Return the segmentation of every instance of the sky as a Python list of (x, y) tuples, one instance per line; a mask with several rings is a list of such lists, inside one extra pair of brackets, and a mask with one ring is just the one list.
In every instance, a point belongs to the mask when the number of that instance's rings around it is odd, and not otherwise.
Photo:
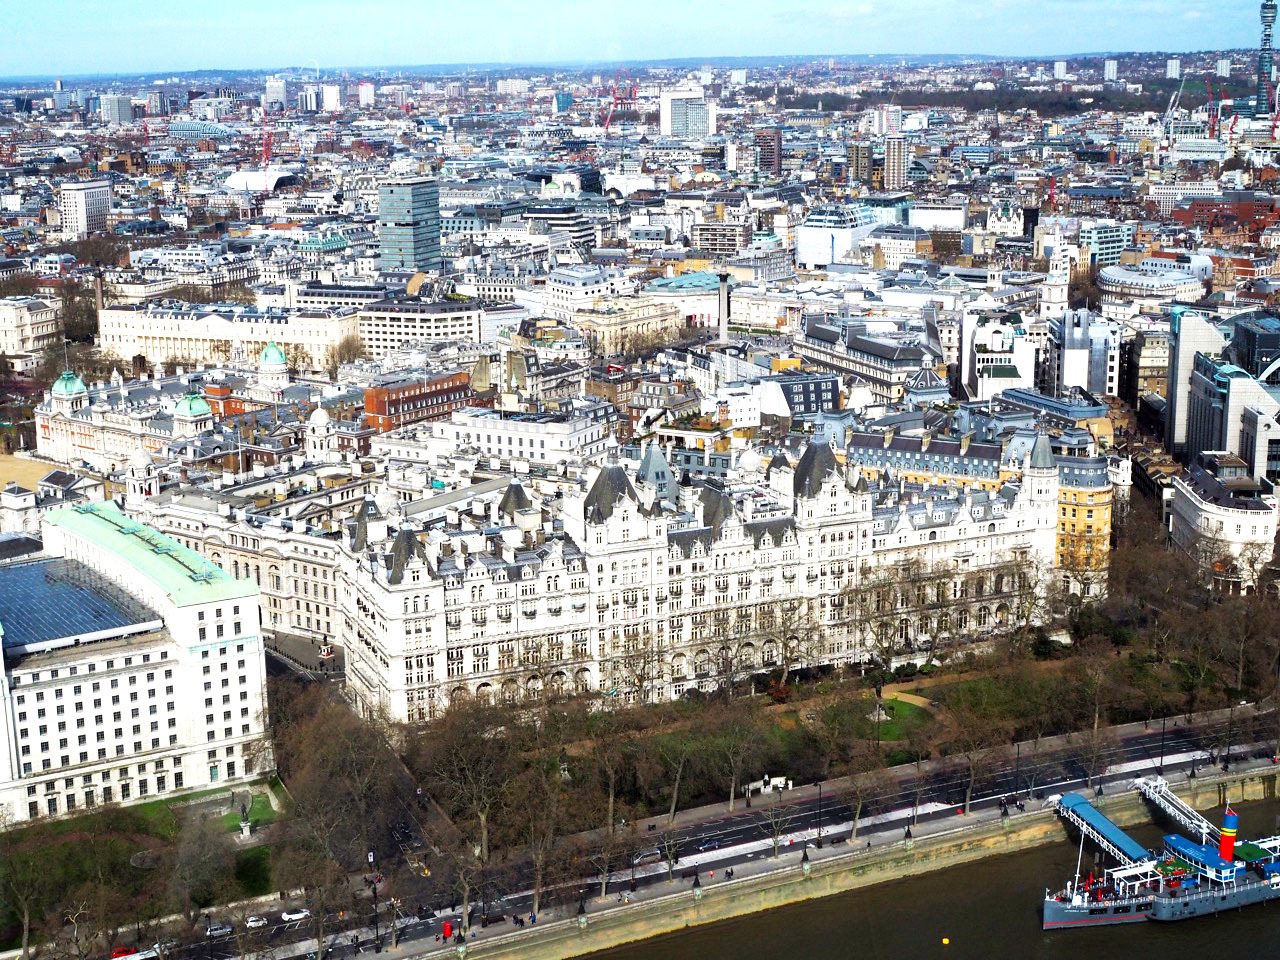
[(310, 0), (37, 0), (23, 4), (11, 0), (0, 35), (0, 75), (53, 77), (97, 73), (147, 73), (211, 68), (258, 69), (298, 66), (334, 67), (497, 62), (627, 62), (669, 58), (896, 53), (939, 53), (1031, 56), (1130, 50), (1175, 51), (1255, 47), (1259, 37), (1258, 0), (739, 0)]

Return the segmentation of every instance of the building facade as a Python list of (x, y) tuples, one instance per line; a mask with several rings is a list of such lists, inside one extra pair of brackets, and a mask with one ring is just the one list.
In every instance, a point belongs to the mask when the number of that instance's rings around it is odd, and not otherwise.
[(428, 178), (406, 178), (382, 182), (378, 191), (378, 217), (381, 266), (383, 270), (437, 271), (441, 268), (439, 186), (436, 180)]
[(0, 568), (0, 608), (5, 664), (0, 694), (0, 808), (19, 821), (76, 812), (109, 803), (127, 803), (245, 781), (272, 769), (266, 741), (265, 667), (259, 631), (258, 590), (253, 583), (234, 580), (200, 556), (124, 516), (110, 503), (59, 509), (45, 518), (45, 558)]
[(873, 486), (840, 465), (828, 443), (813, 442), (794, 468), (779, 457), (765, 469), (757, 456), (737, 482), (682, 480), (665, 500), (657, 492), (663, 476), (614, 464), (590, 471), (581, 483), (539, 503), (519, 482), (425, 530), (394, 515), (383, 524), (351, 520), (342, 538), (342, 641), (347, 654), (349, 695), (357, 709), (409, 721), (429, 719), (459, 696), (518, 701), (552, 691), (599, 691), (625, 702), (673, 699), (780, 665), (838, 665), (927, 659), (951, 644), (1017, 621), (1040, 586), (1015, 573), (1051, 565), (1056, 537), (1057, 469), (1026, 464), (1021, 484), (1005, 484), (996, 492)]
[(105, 181), (89, 181), (87, 182), (64, 183), (59, 190), (59, 211), (62, 235), (68, 239), (81, 239), (91, 234), (105, 231), (107, 227), (111, 192), (109, 183)]

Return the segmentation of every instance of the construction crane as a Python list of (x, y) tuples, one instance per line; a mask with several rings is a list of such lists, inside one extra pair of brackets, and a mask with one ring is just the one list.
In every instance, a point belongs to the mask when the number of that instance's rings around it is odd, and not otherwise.
[(1216, 139), (1218, 132), (1220, 109), (1220, 104), (1215, 108), (1214, 95), (1210, 75), (1206, 74), (1204, 79), (1207, 93), (1206, 112), (1208, 119), (1208, 135), (1210, 139)]
[[(635, 104), (637, 97), (637, 84), (625, 68), (619, 68), (612, 89), (612, 98), (603, 121), (603, 130), (607, 134), (615, 111), (620, 104)], [(624, 77), (628, 85), (623, 87)]]

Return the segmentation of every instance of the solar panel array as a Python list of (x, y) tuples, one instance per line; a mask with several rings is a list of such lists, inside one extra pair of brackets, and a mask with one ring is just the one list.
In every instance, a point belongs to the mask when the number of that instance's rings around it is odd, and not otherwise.
[(80, 636), (160, 619), (155, 612), (82, 564), (68, 559), (53, 559), (0, 568), (0, 625), (3, 629), (3, 647), (7, 649), (58, 639)]

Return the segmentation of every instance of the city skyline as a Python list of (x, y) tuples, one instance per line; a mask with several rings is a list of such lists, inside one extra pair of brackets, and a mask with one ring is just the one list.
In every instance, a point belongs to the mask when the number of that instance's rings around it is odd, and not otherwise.
[[(1204, 0), (1136, 0), (1121, 7), (1106, 0), (1045, 0), (1038, 4), (991, 0), (980, 8), (960, 10), (942, 0), (905, 0), (888, 9), (865, 1), (822, 3), (784, 11), (763, 0), (745, 0), (735, 5), (732, 21), (711, 16), (691, 22), (685, 5), (663, 0), (640, 6), (560, 0), (551, 12), (509, 0), (492, 0), (482, 8), (443, 8), (409, 12), (391, 0), (371, 0), (353, 18), (349, 3), (325, 0), (305, 5), (291, 0), (267, 6), (232, 0), (179, 17), (157, 16), (140, 3), (116, 5), (107, 19), (87, 0), (62, 0), (28, 9), (21, 29), (0, 44), (6, 74), (12, 77), (262, 69), (302, 66), (368, 66), (630, 62), (691, 58), (873, 55), (957, 55), (1031, 57), (1085, 55), (1106, 50), (1143, 51), (1248, 48), (1257, 41), (1257, 5), (1241, 1), (1225, 11)], [(60, 43), (50, 46), (20, 44), (21, 35), (56, 31)], [(388, 30), (397, 21), (409, 28)]]

